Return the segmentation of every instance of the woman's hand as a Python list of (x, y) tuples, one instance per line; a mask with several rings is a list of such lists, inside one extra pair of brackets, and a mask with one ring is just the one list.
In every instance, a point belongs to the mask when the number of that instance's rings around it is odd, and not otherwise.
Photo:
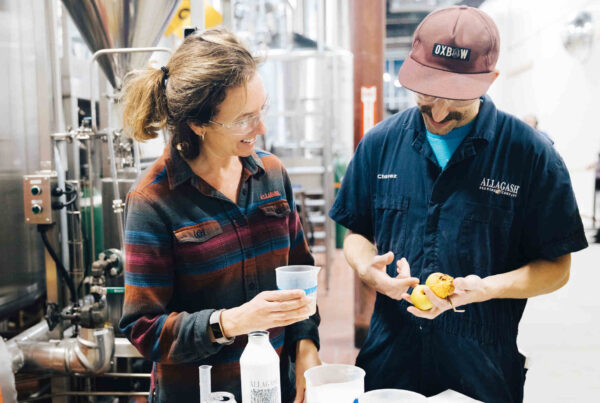
[(303, 339), (298, 341), (296, 351), (296, 395), (294, 403), (303, 403), (305, 395), (306, 382), (305, 381), (304, 372), (310, 368), (321, 365), (322, 364), (316, 347), (312, 340), (308, 339)]
[(240, 306), (226, 310), (221, 313), (221, 324), (226, 337), (232, 337), (244, 334), (257, 330), (265, 330), (277, 327), (283, 327), (307, 319), (309, 316), (310, 310), (309, 306), (311, 299), (306, 296), (304, 290), (281, 290), (277, 291), (265, 291), (260, 293), (250, 301)]

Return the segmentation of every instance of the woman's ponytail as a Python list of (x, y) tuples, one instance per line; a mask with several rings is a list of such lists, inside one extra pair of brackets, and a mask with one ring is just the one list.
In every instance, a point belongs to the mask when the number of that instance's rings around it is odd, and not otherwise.
[(166, 127), (167, 124), (168, 112), (164, 72), (159, 69), (149, 68), (145, 70), (137, 70), (130, 73), (125, 77), (124, 94), (121, 100), (123, 107), (123, 117), (125, 126), (129, 135), (137, 141), (143, 141), (157, 137), (158, 131)]

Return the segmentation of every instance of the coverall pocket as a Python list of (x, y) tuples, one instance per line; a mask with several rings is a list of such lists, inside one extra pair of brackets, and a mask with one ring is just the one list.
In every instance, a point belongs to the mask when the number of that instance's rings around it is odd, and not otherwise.
[(271, 251), (276, 255), (288, 255), (290, 247), (289, 218), (291, 213), (291, 209), (287, 200), (283, 199), (264, 204), (258, 207), (262, 213), (265, 226), (269, 235)]
[(513, 216), (512, 211), (502, 209), (495, 206), (467, 203), (465, 207), (465, 214), (459, 232), (459, 261), (463, 275), (476, 274), (482, 277), (504, 271), (504, 266), (507, 260), (510, 243), (510, 232)]
[[(393, 251), (398, 260), (406, 254), (405, 249), (407, 226), (407, 215), (410, 199), (405, 196), (394, 196), (377, 194), (374, 201), (375, 214), (374, 225), (375, 230), (373, 234), (381, 234), (386, 240), (386, 242), (376, 236), (375, 241), (379, 251)], [(389, 272), (391, 270), (390, 276), (396, 276), (395, 263), (387, 267)]]

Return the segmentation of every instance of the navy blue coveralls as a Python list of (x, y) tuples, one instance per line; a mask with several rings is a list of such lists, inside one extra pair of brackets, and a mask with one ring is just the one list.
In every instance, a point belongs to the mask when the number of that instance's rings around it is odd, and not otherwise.
[[(370, 131), (360, 143), (346, 173), (339, 193), (330, 214), (331, 218), (345, 227), (374, 241), (380, 254), (393, 251), (396, 259), (406, 257), (411, 266), (411, 274), (423, 284), (430, 273), (443, 272), (455, 277), (476, 274), (483, 277), (514, 270), (536, 259), (552, 259), (585, 248), (587, 243), (567, 170), (561, 158), (549, 142), (520, 120), (497, 109), (489, 97), (484, 96), (474, 126), (442, 172), (427, 140), (422, 116), (417, 108), (406, 110), (383, 121)], [(526, 304), (526, 299), (497, 299), (465, 306), (466, 313), (445, 312), (433, 320), (417, 318), (406, 311), (408, 304), (378, 293), (368, 335), (356, 363), (366, 371), (365, 389), (395, 388), (412, 390), (430, 396), (450, 388), (485, 402), (522, 402), (525, 376), (524, 357), (519, 353), (516, 343), (519, 322)], [(390, 276), (396, 276), (396, 261), (386, 268)]]

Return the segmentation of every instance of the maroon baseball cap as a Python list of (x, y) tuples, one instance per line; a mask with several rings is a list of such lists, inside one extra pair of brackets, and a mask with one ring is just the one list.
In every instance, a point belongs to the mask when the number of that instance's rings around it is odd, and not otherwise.
[(474, 99), (484, 95), (496, 76), (494, 69), (498, 58), (500, 41), (498, 29), (492, 19), (480, 9), (465, 6), (454, 6), (435, 11), (426, 16), (415, 31), (411, 51), (399, 70), (399, 81), (404, 87), (416, 92), (436, 97), (463, 100)]

